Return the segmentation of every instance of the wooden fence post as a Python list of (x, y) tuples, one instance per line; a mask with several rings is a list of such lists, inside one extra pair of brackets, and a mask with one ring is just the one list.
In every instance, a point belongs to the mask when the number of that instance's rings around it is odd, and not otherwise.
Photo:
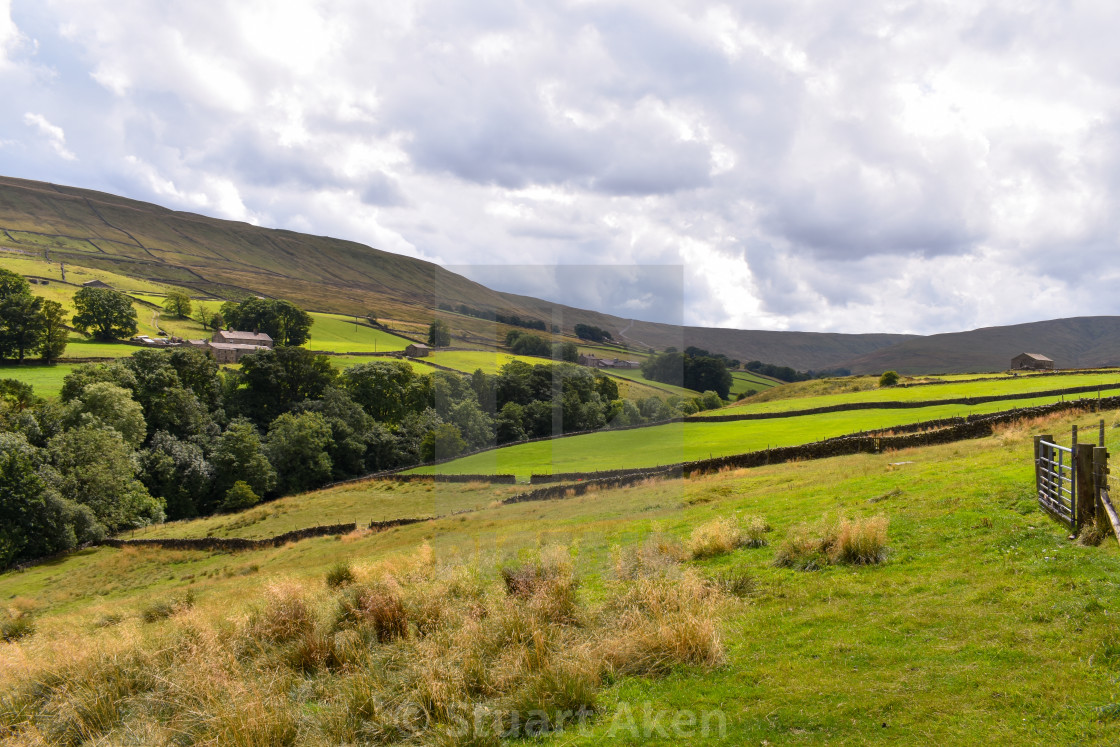
[(1096, 519), (1096, 495), (1094, 481), (1093, 459), (1095, 447), (1091, 444), (1078, 443), (1074, 455), (1076, 466), (1076, 479), (1075, 494), (1076, 506), (1073, 533), (1077, 534), (1084, 525)]
[(1095, 497), (1094, 504), (1098, 526), (1105, 530), (1111, 525), (1104, 522), (1106, 515), (1101, 495), (1108, 490), (1108, 449), (1102, 446), (1094, 448), (1093, 455), (1094, 493)]

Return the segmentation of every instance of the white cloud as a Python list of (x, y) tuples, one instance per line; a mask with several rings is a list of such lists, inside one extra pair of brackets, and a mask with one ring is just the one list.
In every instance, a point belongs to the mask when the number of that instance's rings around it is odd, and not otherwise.
[(66, 148), (66, 136), (62, 128), (53, 124), (42, 115), (29, 112), (24, 114), (23, 121), (26, 125), (34, 128), (43, 136), (57, 155), (66, 160), (76, 160), (76, 156)]
[[(454, 265), (517, 263), (519, 272), (492, 273), (488, 279), (520, 293), (548, 289), (562, 301), (613, 304), (609, 291), (587, 292), (532, 277), (537, 264), (683, 266), (685, 322), (760, 328), (844, 331), (941, 331), (1073, 314), (1120, 313), (1108, 272), (1086, 280), (1082, 265), (1110, 266), (1120, 240), (1120, 221), (1113, 210), (1120, 188), (1120, 51), (1110, 34), (1120, 23), (1120, 6), (1104, 3), (820, 3), (682, 4), (661, 0), (530, 5), (432, 0), (374, 4), (353, 0), (218, 0), (204, 4), (169, 4), (152, 0), (0, 0), (0, 66), (33, 37), (42, 40), (35, 76), (0, 76), (0, 93), (34, 114), (0, 113), (0, 140), (24, 143), (29, 125), (59, 158), (42, 159), (44, 148), (4, 148), (12, 173), (96, 187), (185, 209), (346, 238)], [(615, 305), (623, 313), (659, 314), (648, 294), (632, 293)]]

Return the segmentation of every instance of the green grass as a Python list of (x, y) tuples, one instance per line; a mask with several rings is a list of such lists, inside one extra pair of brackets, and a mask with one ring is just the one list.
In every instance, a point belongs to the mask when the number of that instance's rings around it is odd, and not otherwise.
[(469, 456), (439, 465), (416, 468), (410, 471), (420, 474), (449, 474), (512, 473), (525, 480), (532, 474), (550, 474), (554, 472), (589, 471), (656, 466), (741, 453), (773, 447), (798, 445), (866, 430), (882, 429), (916, 422), (1058, 402), (1058, 397), (1028, 398), (973, 406), (948, 405), (902, 410), (864, 410), (752, 421), (705, 423), (680, 422), (629, 430), (600, 432), (546, 441), (517, 444)]
[[(440, 559), (493, 569), (497, 561), (552, 542), (575, 544), (583, 597), (597, 599), (611, 576), (611, 547), (633, 547), (655, 529), (679, 541), (715, 517), (761, 515), (773, 528), (769, 547), (746, 549), (688, 565), (714, 577), (732, 573), (751, 579), (747, 599), (721, 612), (726, 661), (714, 670), (679, 665), (665, 678), (618, 678), (600, 695), (598, 715), (586, 727), (541, 740), (546, 744), (661, 743), (782, 744), (947, 743), (1106, 744), (1114, 741), (1116, 722), (1103, 713), (1120, 700), (1120, 666), (1115, 655), (1120, 607), (1111, 580), (1120, 574), (1120, 554), (1113, 540), (1093, 549), (1067, 542), (1064, 529), (1040, 513), (1031, 494), (1030, 433), (1067, 433), (1071, 421), (1091, 429), (1096, 417), (1058, 419), (977, 441), (889, 453), (789, 464), (596, 493), (554, 502), (504, 506), (364, 537), (309, 540), (281, 548), (241, 553), (92, 549), (0, 578), (0, 595), (9, 607), (35, 613), (37, 633), (19, 643), (0, 647), (0, 689), (8, 690), (32, 662), (51, 667), (51, 647), (92, 647), (125, 637), (160, 650), (203, 624), (243, 618), (268, 583), (291, 578), (322, 587), (325, 572), (341, 561), (351, 564), (359, 575), (383, 560), (411, 555), (427, 541)], [(839, 566), (808, 572), (773, 567), (775, 548), (798, 524), (842, 516), (864, 518), (879, 515), (889, 519), (887, 563), (879, 566)], [(726, 733), (681, 737), (629, 732), (632, 717), (640, 727), (645, 702), (653, 712), (692, 714), (720, 710), (726, 718)], [(322, 673), (293, 684), (275, 704), (314, 715), (335, 692), (338, 674)], [(194, 606), (184, 618), (144, 624), (141, 615), (156, 602), (183, 598), (193, 590)], [(310, 510), (333, 497), (314, 492), (302, 497)], [(1110, 448), (1118, 448), (1116, 429), (1109, 430)]]
[(750, 372), (740, 371), (732, 371), (732, 375), (733, 383), (729, 393), (734, 397), (739, 394), (753, 389), (757, 392), (761, 392), (781, 385), (781, 383), (771, 379)]
[(32, 385), (36, 396), (46, 398), (56, 398), (60, 393), (64, 379), (73, 368), (73, 364), (60, 363), (53, 365), (10, 365), (0, 366), (0, 379), (14, 379)]
[[(789, 385), (775, 389), (757, 398), (753, 397), (731, 405), (725, 414), (743, 414), (753, 412), (781, 412), (855, 402), (896, 401), (917, 401), (1027, 393), (1085, 386), (1120, 386), (1120, 372), (1107, 371), (1091, 373), (993, 380), (911, 387), (865, 388), (861, 390), (791, 398), (785, 397), (827, 386), (832, 382), (805, 382), (809, 386)], [(833, 380), (839, 386), (868, 387), (870, 378)]]
[(411, 343), (405, 339), (360, 323), (355, 325), (354, 318), (331, 314), (311, 312), (314, 322), (312, 327), (310, 341), (304, 346), (311, 349), (338, 353), (357, 352), (355, 353), (402, 351)]

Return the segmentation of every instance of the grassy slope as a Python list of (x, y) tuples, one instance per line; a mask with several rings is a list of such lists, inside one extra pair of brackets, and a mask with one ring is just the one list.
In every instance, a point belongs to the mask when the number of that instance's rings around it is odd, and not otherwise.
[[(777, 412), (857, 402), (918, 401), (1028, 393), (1086, 386), (1120, 386), (1120, 371), (1104, 371), (1091, 373), (954, 383), (914, 387), (864, 388), (874, 386), (873, 378), (849, 380), (834, 380), (842, 386), (846, 383), (857, 390), (823, 394), (811, 394), (816, 390), (808, 388), (796, 389), (797, 385), (777, 389), (726, 408), (726, 414), (742, 414), (754, 412)], [(805, 395), (800, 397), (780, 396), (798, 394)], [(821, 384), (827, 386), (830, 382), (826, 381)]]
[(782, 446), (797, 445), (865, 430), (882, 429), (916, 422), (1058, 402), (1058, 397), (1028, 398), (973, 406), (949, 405), (900, 410), (864, 410), (754, 421), (738, 421), (715, 423), (675, 423), (621, 431), (605, 431), (559, 439), (517, 444), (465, 457), (439, 465), (417, 468), (411, 471), (420, 474), (464, 474), (513, 473), (523, 480), (532, 474), (657, 466)]
[[(803, 572), (770, 567), (773, 548), (745, 550), (698, 564), (705, 573), (734, 567), (754, 576), (754, 591), (745, 604), (729, 609), (723, 621), (728, 660), (712, 672), (683, 667), (664, 679), (620, 679), (605, 692), (590, 732), (558, 735), (550, 743), (595, 745), (623, 735), (627, 707), (639, 713), (645, 700), (657, 709), (724, 710), (728, 726), (722, 744), (927, 743), (1111, 743), (1116, 724), (1093, 709), (1120, 701), (1119, 610), (1110, 579), (1120, 573), (1120, 556), (1113, 540), (1098, 548), (1076, 547), (1064, 539), (1065, 531), (1040, 514), (1031, 496), (1030, 432), (1067, 433), (1070, 420), (1051, 421), (962, 444), (776, 466), (600, 493), (563, 501), (513, 505), (344, 541), (318, 539), (258, 552), (224, 553), (94, 549), (0, 578), (0, 595), (8, 604), (38, 610), (40, 632), (22, 644), (0, 645), (0, 690), (58, 645), (95, 645), (103, 638), (141, 640), (181, 624), (176, 620), (144, 626), (138, 618), (141, 607), (194, 589), (199, 603), (182, 624), (239, 617), (268, 581), (285, 576), (317, 581), (337, 558), (351, 558), (364, 566), (430, 542), (440, 557), (484, 564), (545, 542), (576, 542), (585, 595), (594, 597), (609, 572), (610, 547), (638, 541), (654, 526), (679, 537), (709, 518), (741, 511), (765, 516), (775, 529), (770, 540), (776, 545), (796, 523), (825, 516), (885, 514), (890, 520), (891, 556), (886, 566)], [(308, 517), (343, 498), (336, 490), (302, 497)], [(681, 739), (657, 734), (626, 737), (622, 743), (681, 744)], [(126, 618), (116, 627), (98, 628), (95, 623), (111, 613)], [(383, 488), (371, 486), (370, 502), (385, 506)], [(314, 687), (293, 694), (315, 708)], [(1120, 444), (1117, 430), (1108, 431), (1113, 452)], [(406, 498), (401, 513), (416, 507)]]

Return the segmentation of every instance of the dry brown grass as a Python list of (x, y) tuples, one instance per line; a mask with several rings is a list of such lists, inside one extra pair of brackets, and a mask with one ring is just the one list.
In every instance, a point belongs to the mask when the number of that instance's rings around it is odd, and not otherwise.
[(687, 545), (688, 552), (693, 559), (701, 559), (726, 554), (742, 547), (760, 547), (766, 544), (765, 533), (771, 530), (765, 519), (755, 516), (747, 517), (722, 517), (703, 524), (694, 529)]
[(814, 525), (801, 524), (792, 528), (775, 552), (774, 565), (781, 567), (788, 567), (803, 570), (815, 570), (830, 564), (870, 565), (885, 562), (888, 550), (888, 520), (883, 515), (861, 519), (851, 520), (845, 518), (835, 522), (824, 520)]
[[(592, 605), (580, 597), (575, 562), (567, 548), (551, 548), (506, 569), (510, 572), (496, 581), (490, 571), (460, 563), (441, 565), (427, 546), (414, 553), (365, 567), (355, 563), (353, 584), (331, 589), (318, 580), (274, 582), (239, 617), (226, 610), (192, 608), (155, 627), (131, 618), (111, 628), (96, 628), (81, 642), (33, 636), (0, 650), (0, 731), (14, 744), (201, 744), (262, 745), (368, 743), (496, 744), (501, 731), (525, 722), (526, 713), (538, 714), (531, 727), (543, 733), (561, 727), (573, 712), (595, 713), (603, 684), (618, 674), (656, 675), (680, 666), (712, 666), (723, 658), (718, 618), (723, 593), (690, 570), (605, 585), (602, 601)], [(488, 716), (483, 728), (462, 730), (460, 718), (478, 707)]]

